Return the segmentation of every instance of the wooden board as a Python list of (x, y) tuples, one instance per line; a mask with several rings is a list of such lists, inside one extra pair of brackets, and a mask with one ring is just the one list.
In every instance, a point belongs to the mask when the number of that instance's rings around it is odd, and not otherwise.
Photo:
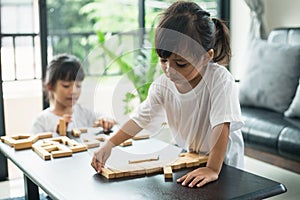
[[(166, 178), (172, 178), (172, 171), (181, 169), (186, 168), (198, 166), (202, 164), (207, 162), (207, 156), (203, 156), (193, 153), (185, 153), (181, 154), (181, 149), (177, 147), (172, 145), (168, 145), (161, 148), (157, 150), (158, 144), (166, 144), (156, 139), (150, 139), (148, 140), (140, 140), (135, 142), (134, 145), (125, 148), (121, 147), (117, 147), (113, 148), (111, 155), (107, 161), (104, 169), (101, 174), (108, 179), (112, 179), (124, 177), (142, 175), (146, 175), (156, 173), (160, 173), (164, 172)], [(149, 145), (153, 147), (153, 149), (149, 149)], [(148, 142), (147, 146), (145, 142)], [(159, 156), (159, 159), (156, 158)]]
[(3, 136), (1, 137), (1, 141), (9, 145), (17, 150), (27, 149), (32, 147), (32, 144), (36, 142), (37, 140), (45, 138), (48, 138), (52, 137), (52, 133), (50, 132), (44, 132), (46, 133), (41, 133), (33, 135), (29, 134), (18, 134), (10, 136)]

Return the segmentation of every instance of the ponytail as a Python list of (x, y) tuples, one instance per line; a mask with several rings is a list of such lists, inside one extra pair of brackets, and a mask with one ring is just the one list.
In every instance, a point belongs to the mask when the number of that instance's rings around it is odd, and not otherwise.
[(226, 25), (224, 21), (216, 18), (212, 18), (213, 23), (214, 21), (215, 29), (214, 38), (213, 42), (214, 56), (213, 61), (223, 65), (225, 66), (229, 64), (231, 57), (230, 38), (230, 34), (229, 30)]

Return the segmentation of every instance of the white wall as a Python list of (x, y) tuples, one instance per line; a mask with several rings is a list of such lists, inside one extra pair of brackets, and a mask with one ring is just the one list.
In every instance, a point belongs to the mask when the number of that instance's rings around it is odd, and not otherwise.
[(267, 32), (269, 32), (273, 29), (279, 27), (300, 27), (300, 1), (298, 0), (264, 0), (265, 10), (265, 16), (266, 28)]
[[(232, 53), (233, 54), (231, 64), (232, 73), (237, 80), (242, 78), (244, 58), (247, 52), (247, 39), (249, 30), (250, 22), (250, 11), (244, 0), (231, 0), (231, 27)], [(263, 0), (265, 7), (265, 13), (263, 17), (266, 28), (268, 34), (272, 29), (280, 27), (300, 27), (300, 14), (299, 10), (300, 6), (300, 0)]]
[(30, 81), (21, 81), (3, 82), (4, 107), (5, 123), (6, 134), (10, 135), (22, 133), (29, 133), (32, 123), (32, 121), (38, 114), (42, 109), (42, 85), (41, 80), (34, 80)]

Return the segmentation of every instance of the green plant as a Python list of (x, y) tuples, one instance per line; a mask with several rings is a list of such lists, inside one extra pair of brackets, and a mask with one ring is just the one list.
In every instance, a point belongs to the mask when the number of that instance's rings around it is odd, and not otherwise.
[[(148, 94), (149, 88), (154, 79), (157, 69), (158, 58), (155, 51), (153, 47), (154, 41), (154, 24), (149, 31), (147, 35), (149, 39), (144, 40), (143, 44), (136, 55), (135, 54), (135, 59), (134, 64), (130, 64), (123, 59), (122, 53), (118, 54), (113, 51), (108, 47), (106, 45), (106, 37), (104, 33), (99, 30), (97, 34), (98, 36), (98, 40), (100, 47), (109, 58), (118, 64), (119, 67), (122, 74), (126, 74), (128, 78), (131, 82), (135, 88), (136, 92), (127, 92), (123, 100), (125, 103), (125, 109), (124, 114), (130, 113), (135, 108), (129, 104), (135, 99), (138, 98), (141, 103), (146, 99)], [(135, 70), (138, 66), (139, 70)]]

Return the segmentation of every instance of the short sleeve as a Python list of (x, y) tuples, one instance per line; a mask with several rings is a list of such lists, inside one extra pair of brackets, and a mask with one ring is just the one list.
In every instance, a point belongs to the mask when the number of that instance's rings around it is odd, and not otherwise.
[(241, 111), (238, 95), (238, 88), (236, 84), (233, 79), (229, 78), (227, 78), (223, 81), (221, 81), (217, 83), (215, 87), (212, 88), (211, 95), (211, 108), (210, 119), (212, 127), (216, 126), (216, 125), (228, 122), (230, 123), (230, 130), (233, 131), (240, 129), (243, 125), (244, 124), (242, 120)]
[(149, 90), (148, 95), (145, 101), (142, 102), (138, 107), (136, 111), (131, 117), (131, 119), (137, 123), (141, 128), (146, 129), (152, 131), (156, 131), (161, 125), (165, 120), (164, 110), (162, 104), (162, 99), (160, 93), (159, 85), (158, 85), (154, 83), (150, 86)]

